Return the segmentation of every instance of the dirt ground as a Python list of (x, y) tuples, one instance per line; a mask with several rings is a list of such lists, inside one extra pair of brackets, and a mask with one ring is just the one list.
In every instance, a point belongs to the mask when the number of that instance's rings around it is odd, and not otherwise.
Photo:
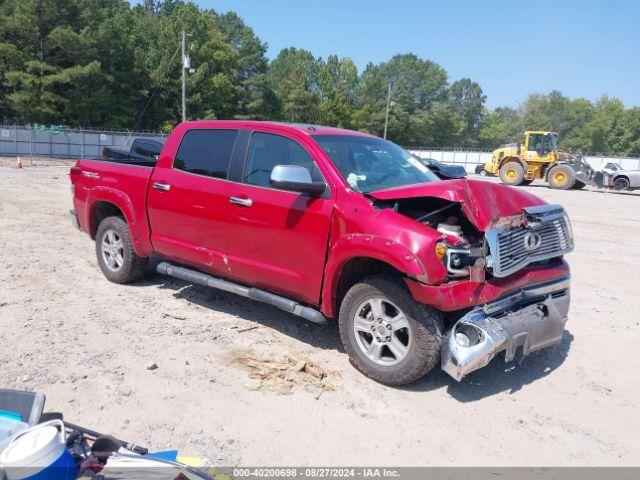
[(68, 214), (71, 204), (67, 166), (27, 166), (21, 170), (7, 167), (9, 160), (0, 171), (0, 386), (46, 392), (48, 411), (63, 411), (67, 420), (156, 449), (179, 448), (185, 454), (204, 455), (219, 465), (298, 466), (368, 465), (385, 466), (640, 465), (640, 313), (640, 195), (592, 191), (553, 191), (541, 185), (525, 188), (548, 201), (565, 205), (572, 219), (577, 249), (569, 256), (573, 277), (571, 313), (562, 345), (533, 354), (520, 366), (506, 365), (499, 359), (458, 383), (437, 369), (417, 383), (404, 388), (389, 388), (368, 380), (351, 367), (339, 341), (336, 325), (315, 326), (270, 307), (242, 298), (154, 275), (132, 286), (118, 286), (105, 280), (96, 264), (93, 241), (73, 228)]

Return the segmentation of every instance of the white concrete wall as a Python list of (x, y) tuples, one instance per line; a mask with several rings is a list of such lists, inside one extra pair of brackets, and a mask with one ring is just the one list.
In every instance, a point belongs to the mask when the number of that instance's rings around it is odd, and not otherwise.
[[(491, 152), (471, 151), (451, 149), (452, 150), (410, 150), (410, 152), (422, 158), (431, 158), (444, 163), (452, 164), (463, 165), (469, 173), (473, 173), (476, 165), (485, 163), (491, 159)], [(640, 169), (640, 158), (634, 158), (609, 157), (597, 156), (586, 156), (586, 160), (596, 169), (599, 169), (603, 161), (606, 161), (618, 164), (625, 170), (633, 170)]]

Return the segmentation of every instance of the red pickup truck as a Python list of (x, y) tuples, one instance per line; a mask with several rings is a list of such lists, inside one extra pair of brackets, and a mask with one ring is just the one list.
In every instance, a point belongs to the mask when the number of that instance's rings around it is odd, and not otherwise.
[(171, 133), (155, 165), (130, 165), (115, 161), (81, 160), (71, 169), (75, 224), (94, 239), (99, 266), (108, 280), (118, 283), (134, 282), (145, 275), (151, 254), (161, 257), (157, 272), (190, 282), (225, 290), (276, 306), (311, 322), (322, 323), (337, 317), (341, 339), (353, 365), (370, 378), (388, 385), (402, 385), (420, 378), (440, 362), (443, 369), (457, 380), (486, 364), (501, 351), (508, 361), (561, 341), (569, 307), (569, 267), (562, 257), (574, 248), (571, 226), (564, 210), (523, 191), (493, 183), (463, 179), (440, 181), (421, 161), (393, 143), (367, 134), (327, 127), (247, 121), (198, 121), (182, 123)]

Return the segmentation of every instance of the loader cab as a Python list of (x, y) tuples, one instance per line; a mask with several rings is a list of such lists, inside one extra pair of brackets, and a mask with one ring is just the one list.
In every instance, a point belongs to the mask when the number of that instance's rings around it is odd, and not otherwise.
[(525, 148), (527, 152), (527, 158), (530, 159), (537, 157), (541, 159), (548, 156), (552, 152), (557, 151), (557, 133), (553, 132), (548, 132), (530, 131), (525, 133)]

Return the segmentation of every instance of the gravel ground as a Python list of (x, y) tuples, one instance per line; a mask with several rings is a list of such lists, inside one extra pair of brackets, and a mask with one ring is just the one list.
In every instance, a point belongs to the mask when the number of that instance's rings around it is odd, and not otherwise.
[(638, 280), (640, 269), (640, 195), (593, 191), (553, 191), (541, 185), (526, 188), (550, 202), (564, 204), (572, 219), (577, 247), (569, 257), (573, 273), (572, 308), (562, 344), (534, 354), (518, 367), (497, 361), (457, 383), (440, 371), (433, 371), (422, 380), (406, 388), (389, 388), (369, 381), (351, 367), (341, 347), (335, 325), (315, 326), (263, 304), (154, 275), (136, 285), (120, 286), (107, 282), (97, 267), (92, 240), (71, 227), (68, 166), (26, 166), (23, 170), (0, 167), (0, 331), (2, 335), (0, 386), (46, 392), (48, 411), (62, 411), (68, 420), (158, 449), (175, 447), (188, 454), (204, 455), (220, 465), (376, 465), (380, 466), (467, 465), (640, 465), (639, 367), (640, 307)]

